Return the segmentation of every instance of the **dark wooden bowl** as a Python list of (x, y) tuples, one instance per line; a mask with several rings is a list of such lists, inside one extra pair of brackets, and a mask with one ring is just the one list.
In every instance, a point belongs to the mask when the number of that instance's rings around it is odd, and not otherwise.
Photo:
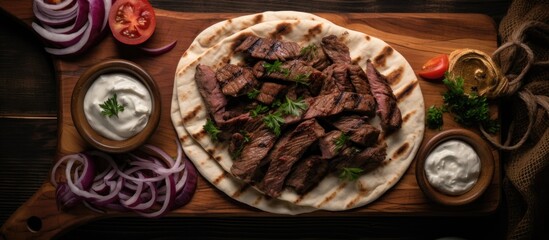
[[(92, 66), (81, 75), (73, 90), (71, 101), (71, 113), (72, 119), (77, 130), (84, 140), (94, 147), (105, 152), (118, 153), (127, 152), (136, 148), (145, 143), (156, 130), (160, 121), (161, 111), (161, 99), (159, 90), (154, 80), (143, 68), (132, 62), (120, 59), (115, 59), (102, 62)], [(85, 96), (87, 91), (92, 84), (100, 75), (109, 73), (124, 73), (129, 75), (142, 82), (148, 90), (150, 94), (152, 102), (152, 110), (147, 124), (143, 130), (137, 134), (125, 140), (120, 141), (114, 140), (104, 137), (93, 129), (86, 118), (83, 106)]]
[[(473, 132), (465, 129), (453, 129), (439, 133), (431, 139), (420, 149), (417, 160), (416, 167), (416, 179), (418, 184), (425, 195), (432, 200), (443, 205), (456, 206), (470, 203), (480, 197), (491, 183), (494, 171), (494, 160), (490, 148), (482, 138)], [(449, 195), (439, 191), (429, 183), (428, 179), (425, 172), (424, 166), (426, 159), (430, 152), (440, 144), (448, 140), (460, 140), (470, 145), (476, 152), (479, 156), (480, 160), (480, 170), (479, 177), (475, 185), (468, 191), (459, 195)]]

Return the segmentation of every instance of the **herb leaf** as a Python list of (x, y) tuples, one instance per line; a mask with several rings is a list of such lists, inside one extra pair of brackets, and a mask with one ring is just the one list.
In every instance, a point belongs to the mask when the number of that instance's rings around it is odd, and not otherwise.
[(286, 96), (286, 101), (281, 105), (278, 111), (282, 112), (283, 114), (290, 115), (298, 116), (301, 114), (301, 110), (306, 110), (308, 107), (304, 100), (300, 99), (298, 99), (295, 101), (292, 100), (287, 97)]
[(124, 111), (124, 107), (123, 105), (119, 105), (117, 101), (117, 96), (115, 92), (113, 96), (113, 97), (107, 99), (104, 103), (98, 105), (103, 109), (101, 112), (102, 115), (109, 117), (115, 116), (118, 117), (118, 113)]
[(447, 92), (443, 94), (443, 98), (446, 109), (453, 114), (456, 121), (461, 124), (470, 127), (480, 124), (486, 127), (490, 133), (496, 133), (500, 125), (489, 117), (489, 106), (486, 97), (480, 96), (473, 92), (468, 95), (464, 94), (464, 79), (461, 77), (457, 77), (452, 80), (447, 73), (447, 75), (443, 82), (448, 88)]
[(278, 60), (277, 60), (271, 64), (267, 62), (263, 63), (263, 67), (267, 70), (267, 74), (270, 74), (274, 72), (280, 72), (286, 75), (287, 77), (290, 73), (290, 71), (288, 69), (280, 67), (282, 66), (282, 62)]
[(269, 111), (269, 108), (266, 106), (260, 104), (256, 106), (255, 109), (254, 109), (250, 111), (250, 115), (251, 117), (255, 117), (259, 115), (268, 111)]
[(445, 108), (443, 107), (437, 107), (433, 105), (434, 106), (429, 107), (427, 114), (427, 126), (431, 129), (436, 129), (440, 130), (442, 128), (443, 122), (443, 112), (445, 112)]
[(344, 133), (342, 133), (338, 138), (334, 140), (334, 143), (336, 147), (336, 152), (339, 152), (348, 141), (349, 140), (349, 136), (348, 136)]
[(301, 49), (300, 54), (305, 57), (306, 60), (309, 61), (313, 60), (316, 56), (317, 50), (317, 45), (316, 45), (312, 43)]
[(277, 136), (279, 136), (281, 133), (281, 125), (285, 123), (284, 119), (282, 117), (280, 112), (277, 112), (269, 114), (263, 118), (263, 120), (266, 126)]
[(293, 79), (296, 83), (301, 84), (308, 86), (309, 84), (309, 78), (311, 74), (309, 71), (308, 73), (302, 74), (304, 73), (298, 74), (298, 75), (293, 78), (295, 79)]
[(207, 121), (203, 128), (210, 136), (214, 141), (218, 140), (218, 134), (222, 132), (215, 126), (215, 125), (211, 119), (207, 119)]
[(254, 99), (260, 94), (260, 90), (253, 88), (252, 90), (247, 93), (247, 97), (250, 99)]
[(359, 168), (343, 168), (339, 176), (340, 179), (349, 181), (353, 181), (357, 180), (360, 175), (363, 171), (363, 169)]

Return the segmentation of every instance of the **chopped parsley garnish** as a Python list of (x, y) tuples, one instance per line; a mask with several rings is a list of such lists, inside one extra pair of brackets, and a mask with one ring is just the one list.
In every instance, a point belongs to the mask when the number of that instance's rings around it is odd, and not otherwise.
[(119, 105), (117, 101), (117, 96), (115, 92), (112, 97), (107, 99), (104, 103), (98, 105), (103, 109), (101, 112), (102, 115), (109, 117), (115, 116), (118, 117), (118, 113), (124, 111), (124, 107), (123, 105)]
[(431, 129), (436, 129), (440, 130), (442, 128), (443, 122), (443, 113), (446, 112), (445, 108), (443, 107), (437, 107), (433, 105), (434, 106), (429, 107), (427, 114), (427, 126)]
[(301, 84), (308, 86), (309, 84), (309, 78), (311, 74), (312, 73), (308, 73), (304, 74), (299, 74), (293, 79), (296, 83)]
[(461, 77), (457, 77), (452, 81), (447, 73), (446, 77), (443, 81), (448, 88), (447, 92), (443, 94), (443, 98), (446, 109), (453, 114), (456, 122), (466, 126), (471, 127), (480, 124), (490, 133), (496, 133), (499, 129), (499, 123), (495, 120), (490, 119), (488, 103), (486, 97), (480, 96), (475, 92), (471, 92), (468, 96), (464, 92), (464, 79)]
[(281, 125), (285, 123), (285, 122), (280, 112), (276, 112), (266, 115), (263, 119), (263, 120), (266, 126), (277, 136), (279, 136), (281, 133)]
[(278, 112), (279, 111), (283, 113), (283, 114), (290, 115), (298, 116), (301, 114), (301, 110), (306, 110), (308, 107), (304, 100), (300, 99), (298, 99), (295, 101), (292, 100), (287, 97), (286, 96), (286, 101), (280, 105)]
[(339, 152), (343, 147), (348, 142), (349, 138), (345, 133), (342, 133), (338, 138), (334, 140), (334, 143), (336, 147), (336, 152)]
[(218, 134), (222, 132), (215, 126), (215, 125), (211, 119), (207, 119), (207, 121), (203, 128), (208, 134), (212, 139), (212, 140), (216, 141), (218, 138)]
[(268, 111), (269, 111), (269, 108), (266, 106), (260, 104), (256, 106), (255, 109), (254, 109), (250, 111), (250, 115), (251, 117), (255, 117), (259, 115)]
[(312, 60), (316, 57), (317, 49), (317, 45), (315, 44), (310, 44), (307, 46), (302, 48), (300, 52), (301, 55), (304, 56), (307, 61), (311, 61)]
[(251, 139), (247, 131), (241, 130), (240, 133), (242, 134), (243, 138), (243, 140), (236, 150), (231, 155), (232, 158), (234, 159), (238, 158), (241, 154), (245, 144), (251, 141)]
[(254, 99), (260, 94), (260, 90), (253, 88), (252, 90), (247, 93), (247, 97), (250, 99)]
[(288, 69), (280, 67), (282, 66), (282, 62), (278, 60), (276, 60), (276, 61), (271, 64), (272, 63), (265, 62), (263, 65), (263, 67), (267, 70), (267, 74), (270, 74), (274, 72), (279, 72), (285, 74), (287, 77), (290, 73), (290, 71)]
[(360, 175), (363, 171), (361, 168), (343, 168), (339, 176), (340, 179), (350, 181), (354, 181), (358, 179)]

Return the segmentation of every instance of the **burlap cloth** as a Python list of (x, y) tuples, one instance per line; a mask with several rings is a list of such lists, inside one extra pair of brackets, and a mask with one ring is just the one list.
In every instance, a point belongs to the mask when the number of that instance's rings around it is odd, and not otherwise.
[[(513, 86), (507, 97), (502, 97), (504, 104), (510, 104), (501, 109), (512, 109), (506, 114), (509, 120), (508, 126), (502, 129), (509, 129), (510, 135), (503, 139), (504, 143), (502, 149), (504, 172), (504, 191), (507, 209), (507, 239), (531, 239), (540, 237), (539, 233), (533, 230), (540, 222), (534, 222), (538, 210), (542, 205), (546, 208), (549, 203), (540, 201), (539, 194), (539, 182), (537, 188), (533, 187), (537, 179), (549, 179), (539, 173), (543, 172), (548, 173), (549, 157), (549, 119), (549, 0), (517, 0), (512, 2), (507, 14), (502, 20), (499, 27), (499, 31), (501, 43), (500, 48), (495, 52), (493, 57)], [(544, 182), (541, 187), (549, 190), (549, 183)], [(548, 226), (541, 226), (545, 238)], [(545, 224), (549, 216), (543, 216)]]

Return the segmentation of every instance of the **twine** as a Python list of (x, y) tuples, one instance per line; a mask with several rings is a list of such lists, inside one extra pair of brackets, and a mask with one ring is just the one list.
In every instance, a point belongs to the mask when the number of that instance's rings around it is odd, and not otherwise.
[(518, 75), (511, 73), (505, 73), (505, 76), (509, 82), (499, 94), (497, 97), (510, 96), (515, 95), (518, 91), (518, 96), (525, 104), (528, 112), (528, 126), (526, 131), (520, 140), (515, 144), (511, 146), (511, 138), (515, 123), (512, 121), (505, 144), (501, 144), (493, 140), (489, 134), (484, 129), (480, 124), (480, 129), (483, 135), (495, 146), (503, 150), (515, 150), (521, 147), (527, 140), (531, 132), (534, 121), (538, 113), (539, 106), (541, 106), (545, 111), (538, 114), (549, 113), (549, 97), (541, 95), (536, 95), (526, 88), (521, 88), (524, 82), (523, 79), (532, 66), (545, 66), (549, 67), (549, 61), (535, 61), (535, 55), (531, 48), (523, 42), (528, 30), (540, 30), (549, 42), (549, 25), (538, 21), (529, 21), (524, 23), (511, 35), (510, 40), (499, 47), (492, 55), (492, 59), (499, 59), (503, 50), (511, 48), (513, 50), (522, 49), (526, 54), (527, 62)]

